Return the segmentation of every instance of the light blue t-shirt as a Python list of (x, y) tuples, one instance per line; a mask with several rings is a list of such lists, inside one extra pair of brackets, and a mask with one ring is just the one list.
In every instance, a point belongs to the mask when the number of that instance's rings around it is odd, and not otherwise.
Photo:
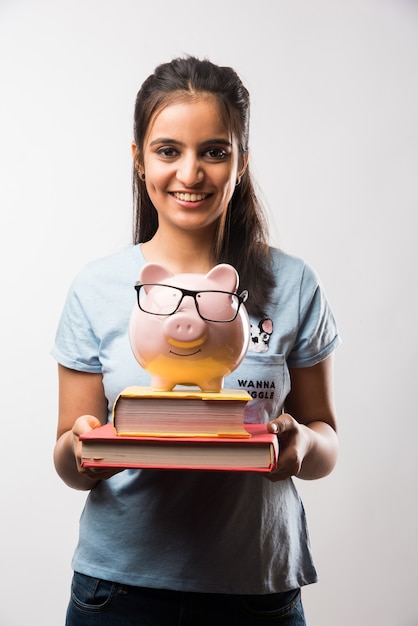
[[(199, 592), (257, 594), (281, 592), (317, 581), (303, 507), (292, 479), (274, 483), (259, 474), (244, 473), (148, 470), (126, 470), (99, 484), (90, 492), (81, 516), (79, 541), (72, 562), (74, 570), (91, 576), (131, 585)], [(290, 387), (289, 367), (309, 367), (328, 357), (340, 341), (333, 316), (316, 273), (301, 260), (272, 248), (277, 285), (264, 319), (252, 319), (250, 348), (243, 362), (225, 381), (225, 388), (245, 388), (254, 399), (246, 407), (245, 422), (267, 422), (281, 412)], [(131, 246), (118, 253), (88, 264), (73, 281), (60, 321), (52, 354), (62, 366), (85, 372), (102, 373), (110, 417), (114, 399), (124, 387), (135, 384), (148, 385), (151, 377), (136, 362), (129, 343), (128, 326), (131, 312), (136, 303), (134, 285), (145, 262), (139, 246)]]

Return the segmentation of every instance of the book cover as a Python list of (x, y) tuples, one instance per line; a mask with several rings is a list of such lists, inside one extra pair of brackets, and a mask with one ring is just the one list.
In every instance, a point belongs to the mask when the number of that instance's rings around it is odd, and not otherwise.
[(119, 436), (111, 422), (81, 436), (83, 465), (87, 467), (120, 467), (127, 468), (182, 469), (227, 471), (243, 471), (270, 472), (277, 466), (279, 451), (277, 435), (268, 432), (265, 424), (244, 424), (248, 438), (206, 437), (155, 437)]
[(225, 389), (218, 392), (204, 392), (196, 388), (176, 389), (172, 391), (160, 391), (144, 386), (130, 386), (123, 389), (114, 402), (112, 418), (114, 426), (119, 435), (154, 436), (223, 437), (249, 437), (243, 425), (244, 412), (247, 403), (252, 397), (244, 390)]

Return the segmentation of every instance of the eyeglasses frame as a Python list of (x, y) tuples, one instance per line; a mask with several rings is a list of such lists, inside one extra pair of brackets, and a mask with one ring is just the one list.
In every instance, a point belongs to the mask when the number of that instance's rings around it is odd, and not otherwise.
[[(229, 323), (234, 321), (238, 314), (241, 305), (247, 301), (249, 294), (247, 290), (243, 290), (240, 295), (235, 292), (231, 292), (220, 290), (191, 290), (179, 287), (175, 285), (170, 285), (159, 283), (142, 283), (139, 281), (135, 283), (134, 287), (137, 293), (137, 303), (140, 310), (151, 315), (164, 316), (169, 316), (175, 314), (179, 309), (184, 297), (189, 296), (194, 299), (196, 310), (201, 319), (208, 322), (219, 323)], [(172, 288), (176, 289), (182, 293), (182, 296), (178, 304), (172, 313), (156, 313), (144, 310), (141, 306), (139, 295), (141, 287), (146, 287), (148, 286), (159, 286)], [(199, 293), (220, 293), (238, 297), (238, 305), (234, 317), (229, 320), (214, 320), (204, 317), (199, 310), (199, 306), (196, 298)]]

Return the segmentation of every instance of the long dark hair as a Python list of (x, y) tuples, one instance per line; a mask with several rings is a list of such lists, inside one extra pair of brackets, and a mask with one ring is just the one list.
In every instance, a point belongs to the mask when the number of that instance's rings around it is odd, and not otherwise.
[[(135, 244), (146, 242), (153, 237), (158, 227), (158, 214), (148, 195), (145, 183), (139, 175), (137, 166), (142, 164), (142, 153), (145, 136), (155, 113), (165, 106), (181, 98), (192, 97), (202, 93), (212, 94), (217, 98), (232, 133), (237, 139), (241, 160), (248, 154), (250, 95), (233, 68), (217, 66), (209, 61), (188, 56), (159, 65), (151, 76), (146, 79), (137, 95), (134, 114), (134, 140), (137, 147), (137, 154), (133, 169), (133, 184), (134, 206), (133, 239)], [(240, 279), (240, 289), (248, 289), (250, 296), (245, 307), (254, 315), (263, 316), (270, 292), (275, 283), (270, 263), (266, 222), (263, 209), (256, 195), (248, 165), (232, 196), (223, 219), (219, 220), (211, 254), (215, 263), (228, 262), (237, 269)]]

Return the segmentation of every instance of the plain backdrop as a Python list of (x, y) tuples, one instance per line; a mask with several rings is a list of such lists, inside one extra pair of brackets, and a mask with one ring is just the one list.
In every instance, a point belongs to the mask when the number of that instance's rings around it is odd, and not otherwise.
[(85, 494), (70, 490), (55, 475), (52, 459), (57, 413), (56, 365), (49, 353), (67, 290), (73, 277), (87, 261), (119, 249), (131, 242), (131, 164), (132, 114), (137, 89), (157, 64), (188, 52), (236, 68), (252, 95), (251, 165), (269, 211), (272, 243), (306, 259), (319, 272), (334, 309), (344, 341), (336, 354), (336, 394), (342, 451), (334, 474), (320, 481), (297, 483), (305, 503), (320, 582), (303, 591), (309, 626), (418, 626), (418, 611), (415, 592), (418, 553), (416, 380), (417, 318), (418, 100), (418, 3), (413, 0), (212, 0), (203, 4), (192, 0), (0, 0), (0, 113), (1, 395), (2, 401), (0, 551), (2, 572), (0, 626), (63, 625), (71, 576), (70, 564)]

